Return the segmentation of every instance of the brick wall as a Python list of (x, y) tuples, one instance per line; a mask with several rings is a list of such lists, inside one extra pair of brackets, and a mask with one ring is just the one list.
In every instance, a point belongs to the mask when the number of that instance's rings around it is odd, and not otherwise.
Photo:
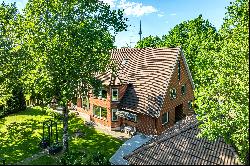
[(137, 128), (135, 129), (139, 132), (150, 135), (155, 134), (155, 119), (150, 116), (149, 116), (142, 114), (137, 114), (137, 120), (138, 118), (137, 122), (135, 122), (127, 120), (125, 120), (124, 118), (123, 123), (125, 123), (130, 126), (135, 127)]
[[(118, 118), (118, 121), (114, 122), (111, 121), (112, 111), (111, 113), (112, 108), (116, 108), (124, 94), (128, 85), (111, 86), (107, 87), (107, 98), (106, 100), (95, 98), (90, 94), (90, 110), (88, 111), (78, 108), (78, 110), (88, 114), (91, 120), (95, 122), (109, 127), (113, 129), (120, 127), (121, 125), (125, 123), (130, 126), (136, 127), (138, 131), (147, 134), (159, 134), (165, 130), (169, 127), (173, 126), (175, 122), (175, 109), (178, 105), (183, 104), (183, 111), (185, 115), (189, 115), (194, 112), (188, 108), (188, 101), (194, 101), (194, 94), (191, 83), (188, 77), (188, 73), (187, 72), (182, 58), (179, 56), (181, 71), (181, 77), (178, 81), (178, 67), (177, 63), (172, 76), (168, 88), (164, 101), (162, 109), (160, 113), (160, 118), (153, 118), (149, 116), (141, 114), (137, 114), (138, 120), (137, 122), (133, 122), (122, 118)], [(93, 104), (99, 106), (107, 108), (107, 119), (105, 120), (93, 117)], [(111, 89), (116, 87), (119, 91), (119, 101), (115, 102), (111, 102)], [(169, 112), (169, 121), (166, 125), (162, 126), (162, 116), (165, 112)], [(176, 99), (170, 99), (170, 89), (175, 87), (176, 91)], [(181, 86), (186, 84), (186, 94), (184, 95), (181, 94)], [(81, 100), (77, 99), (77, 106), (81, 106)]]
[[(183, 60), (181, 57), (179, 57), (181, 70), (181, 76), (179, 81), (178, 78), (178, 67), (177, 63), (172, 76), (168, 87), (163, 106), (161, 111), (160, 116), (157, 120), (157, 126), (158, 134), (165, 130), (169, 127), (174, 125), (175, 119), (175, 107), (181, 104), (183, 104), (183, 111), (185, 115), (189, 115), (193, 114), (193, 110), (188, 108), (188, 101), (190, 100), (194, 101), (194, 94), (191, 83), (188, 76)], [(162, 116), (165, 112), (169, 112), (169, 121), (166, 125), (162, 126)], [(170, 91), (171, 87), (176, 89), (176, 94), (177, 94), (175, 99), (170, 99)], [(186, 94), (184, 95), (181, 94), (181, 86), (183, 85), (186, 84)]]
[[(121, 119), (118, 119), (118, 121), (114, 122), (111, 121), (112, 111), (111, 113), (112, 108), (117, 108), (117, 104), (118, 105), (120, 100), (123, 96), (126, 90), (127, 86), (128, 85), (121, 85), (117, 86), (109, 86), (106, 88), (107, 92), (107, 99), (99, 99), (98, 97), (94, 97), (93, 94), (90, 93), (89, 104), (90, 102), (90, 109), (88, 110), (82, 108), (82, 100), (81, 98), (77, 98), (77, 110), (84, 113), (89, 115), (91, 120), (102, 125), (113, 128), (120, 127), (121, 123)], [(107, 110), (107, 118), (105, 119), (93, 116), (93, 105), (94, 105), (106, 108)], [(115, 102), (111, 102), (111, 92), (112, 88), (117, 88), (119, 93), (118, 95), (119, 101)]]

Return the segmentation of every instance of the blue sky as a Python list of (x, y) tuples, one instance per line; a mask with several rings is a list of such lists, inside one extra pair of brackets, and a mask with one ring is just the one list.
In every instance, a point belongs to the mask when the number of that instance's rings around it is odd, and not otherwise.
[[(225, 7), (228, 6), (231, 0), (102, 0), (110, 5), (112, 9), (116, 9), (120, 8), (125, 10), (125, 15), (129, 20), (126, 24), (131, 25), (126, 32), (122, 32), (117, 35), (115, 44), (118, 48), (129, 45), (129, 46), (133, 47), (139, 39), (139, 21), (142, 20), (142, 38), (150, 35), (156, 36), (157, 35), (160, 37), (168, 32), (172, 28), (176, 25), (184, 21), (196, 18), (201, 13), (204, 19), (208, 19), (210, 23), (216, 27), (216, 29), (219, 29), (223, 22), (223, 20), (226, 11)], [(28, 0), (4, 0), (6, 3), (15, 2), (19, 10), (23, 9)]]

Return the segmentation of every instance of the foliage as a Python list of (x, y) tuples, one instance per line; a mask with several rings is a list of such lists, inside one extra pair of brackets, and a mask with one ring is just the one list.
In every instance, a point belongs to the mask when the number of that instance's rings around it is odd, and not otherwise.
[(202, 131), (201, 135), (213, 139), (219, 136), (221, 136), (230, 144), (234, 145), (239, 154), (240, 158), (243, 163), (249, 163), (249, 159), (246, 158), (249, 154), (249, 21), (249, 11), (248, 0), (237, 0), (227, 7), (227, 11), (223, 26), (220, 30), (222, 40), (217, 42), (217, 47), (220, 47), (220, 51), (216, 52), (210, 52), (211, 57), (208, 58), (214, 63), (210, 63), (210, 68), (213, 70), (206, 71), (203, 76), (210, 75), (210, 85), (206, 87), (205, 86), (198, 90), (196, 102), (199, 108), (195, 111), (199, 114), (198, 120), (205, 122), (200, 127)]
[(150, 36), (144, 38), (140, 41), (137, 43), (135, 47), (138, 48), (152, 47), (153, 48), (157, 47), (158, 44), (160, 44), (161, 40), (158, 36), (155, 37), (150, 35)]
[(61, 161), (62, 165), (110, 165), (108, 159), (103, 154), (98, 151), (94, 153), (83, 151), (73, 151), (63, 155), (60, 159), (60, 163)]
[(22, 37), (24, 40), (23, 47), (28, 48), (28, 53), (32, 60), (31, 70), (24, 75), (23, 80), (27, 85), (28, 89), (36, 94), (39, 92), (42, 97), (49, 101), (55, 96), (59, 102), (64, 108), (64, 150), (67, 150), (67, 136), (68, 120), (67, 102), (77, 95), (84, 96), (92, 88), (100, 87), (101, 83), (93, 76), (98, 72), (103, 72), (110, 66), (110, 49), (114, 48), (113, 44), (115, 34), (126, 29), (125, 19), (121, 10), (115, 10), (111, 11), (109, 6), (101, 1), (95, 0), (90, 1), (74, 0), (68, 1), (60, 0), (56, 1), (42, 0), (34, 0), (28, 2), (24, 11), (24, 19), (23, 24), (25, 33)]
[[(101, 84), (93, 77), (96, 72), (104, 71), (110, 62), (109, 50), (113, 48), (114, 39), (109, 30), (116, 33), (125, 29), (126, 27), (123, 17), (122, 11), (111, 11), (109, 7), (103, 3), (97, 0), (91, 1), (79, 1), (81, 0), (65, 1), (61, 0), (57, 1), (46, 1), (37, 0), (28, 2), (25, 8), (25, 31), (26, 33), (25, 37), (27, 42), (23, 44), (30, 47), (29, 54), (32, 55), (33, 62), (36, 67), (34, 73), (38, 73), (29, 84), (34, 88), (36, 93), (40, 92), (43, 97), (49, 99), (56, 95), (60, 104), (65, 104), (77, 94), (85, 95), (89, 88)], [(30, 77), (32, 73), (25, 76)]]
[(18, 77), (18, 73), (15, 74), (17, 75), (11, 74), (13, 70), (18, 71), (18, 64), (15, 64), (14, 58), (15, 59), (17, 59), (17, 48), (15, 44), (16, 38), (16, 30), (17, 26), (18, 12), (16, 7), (15, 4), (7, 5), (3, 2), (0, 6), (0, 65), (0, 104), (3, 108), (5, 106), (7, 101), (11, 95), (12, 87), (17, 81), (16, 81)]
[(23, 88), (21, 86), (17, 86), (13, 88), (12, 92), (12, 96), (11, 98), (7, 100), (7, 104), (5, 110), (5, 114), (9, 114), (14, 113), (21, 111), (24, 111), (26, 108), (26, 104), (23, 92)]

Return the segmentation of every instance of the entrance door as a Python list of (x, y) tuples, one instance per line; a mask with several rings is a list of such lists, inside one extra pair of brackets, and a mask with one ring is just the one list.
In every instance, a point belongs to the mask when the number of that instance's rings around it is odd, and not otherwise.
[(175, 107), (175, 123), (180, 120), (184, 118), (185, 116), (185, 114), (183, 112), (183, 104), (180, 104), (182, 105), (177, 105), (179, 106)]

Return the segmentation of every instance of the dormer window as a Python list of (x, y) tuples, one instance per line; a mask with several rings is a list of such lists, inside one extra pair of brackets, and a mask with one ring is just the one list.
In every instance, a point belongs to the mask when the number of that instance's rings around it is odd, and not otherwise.
[(112, 101), (118, 101), (118, 89), (112, 89)]
[(180, 76), (181, 73), (180, 60), (178, 60), (178, 80), (180, 80), (180, 78), (181, 74)]
[(122, 62), (121, 64), (124, 65), (128, 63), (128, 58), (125, 58)]

